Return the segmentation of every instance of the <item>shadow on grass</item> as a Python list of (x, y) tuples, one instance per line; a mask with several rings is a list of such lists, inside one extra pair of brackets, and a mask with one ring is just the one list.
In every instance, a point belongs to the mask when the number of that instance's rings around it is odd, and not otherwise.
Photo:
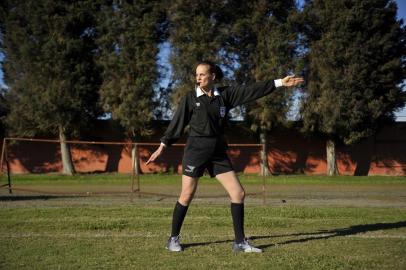
[(182, 245), (183, 248), (186, 249), (191, 247), (200, 246), (204, 246), (214, 244), (231, 243), (235, 240), (220, 240), (218, 241), (202, 242), (197, 243), (183, 244)]
[[(383, 223), (367, 224), (357, 225), (351, 226), (347, 228), (341, 228), (330, 230), (320, 230), (316, 232), (306, 233), (287, 234), (283, 235), (277, 235), (255, 236), (249, 237), (250, 240), (263, 239), (267, 239), (285, 237), (306, 237), (304, 238), (288, 240), (283, 242), (261, 245), (256, 247), (263, 249), (266, 249), (273, 246), (280, 245), (284, 245), (296, 243), (302, 243), (315, 240), (329, 239), (330, 238), (336, 237), (353, 235), (380, 230), (394, 229), (399, 228), (406, 227), (406, 221), (399, 221), (401, 222), (389, 223)], [(235, 240), (218, 240), (220, 241), (198, 242), (199, 243), (182, 244), (182, 247), (185, 249), (192, 247), (199, 246), (204, 246), (214, 244), (231, 243)]]
[(302, 233), (282, 235), (256, 236), (251, 237), (249, 238), (253, 240), (258, 239), (265, 239), (283, 237), (300, 237), (304, 236), (306, 238), (295, 239), (289, 240), (282, 242), (269, 244), (258, 246), (259, 248), (264, 249), (277, 245), (284, 245), (296, 243), (301, 243), (316, 240), (329, 239), (335, 237), (347, 236), (381, 230), (394, 229), (399, 228), (406, 227), (406, 221), (399, 221), (401, 222), (389, 223), (383, 223), (367, 224), (357, 225), (351, 226), (347, 228), (341, 228), (330, 230), (320, 230), (316, 232), (310, 233)]

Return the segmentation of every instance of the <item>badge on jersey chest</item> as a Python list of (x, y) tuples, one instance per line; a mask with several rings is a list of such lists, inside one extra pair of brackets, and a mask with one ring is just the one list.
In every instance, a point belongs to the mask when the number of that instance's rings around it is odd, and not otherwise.
[(220, 106), (220, 114), (221, 118), (224, 118), (226, 113), (226, 107), (224, 106)]

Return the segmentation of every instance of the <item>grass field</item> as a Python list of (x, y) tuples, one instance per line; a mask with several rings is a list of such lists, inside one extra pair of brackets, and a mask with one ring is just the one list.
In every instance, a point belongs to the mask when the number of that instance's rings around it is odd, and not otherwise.
[[(211, 193), (222, 194), (222, 187), (214, 180), (202, 178), (199, 189), (200, 194), (192, 204), (187, 215), (181, 236), (186, 251), (179, 254), (168, 253), (164, 248), (169, 233), (172, 211), (176, 199), (163, 196), (141, 196), (137, 194), (121, 193), (89, 196), (40, 194), (16, 191), (10, 196), (5, 189), (0, 190), (0, 269), (406, 269), (406, 177), (341, 177), (280, 176), (266, 179), (266, 199), (262, 195), (246, 197), (246, 233), (254, 244), (264, 249), (263, 254), (234, 254), (231, 250), (233, 235), (228, 198), (207, 198), (203, 196)], [(129, 190), (129, 176), (102, 175), (67, 178), (56, 175), (29, 175), (25, 176), (13, 176), (13, 183), (17, 187), (51, 191), (82, 192), (86, 191)], [(141, 189), (176, 194), (179, 189), (179, 177), (170, 175), (150, 175), (141, 177)], [(261, 191), (262, 179), (254, 176), (241, 176), (247, 191)]]

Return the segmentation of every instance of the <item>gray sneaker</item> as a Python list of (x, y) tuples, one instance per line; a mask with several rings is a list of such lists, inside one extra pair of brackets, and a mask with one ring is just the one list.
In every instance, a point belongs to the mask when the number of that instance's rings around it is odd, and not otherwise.
[(166, 247), (169, 251), (175, 252), (179, 252), (182, 251), (182, 248), (180, 244), (179, 237), (180, 236), (172, 236), (174, 237), (169, 237)]
[(240, 243), (233, 242), (233, 251), (236, 252), (257, 253), (261, 253), (262, 251), (262, 250), (253, 246), (249, 243), (247, 239), (245, 239)]

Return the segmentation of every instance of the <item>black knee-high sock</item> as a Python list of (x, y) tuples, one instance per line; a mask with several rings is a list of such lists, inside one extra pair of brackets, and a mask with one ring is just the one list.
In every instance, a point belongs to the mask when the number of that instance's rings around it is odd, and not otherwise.
[(234, 229), (235, 236), (235, 240), (238, 244), (239, 243), (243, 241), (245, 237), (244, 230), (244, 203), (231, 203), (231, 211)]
[(172, 229), (171, 236), (178, 236), (180, 232), (182, 225), (188, 209), (188, 206), (185, 206), (181, 204), (177, 201), (177, 202), (174, 209), (173, 216), (172, 225)]

